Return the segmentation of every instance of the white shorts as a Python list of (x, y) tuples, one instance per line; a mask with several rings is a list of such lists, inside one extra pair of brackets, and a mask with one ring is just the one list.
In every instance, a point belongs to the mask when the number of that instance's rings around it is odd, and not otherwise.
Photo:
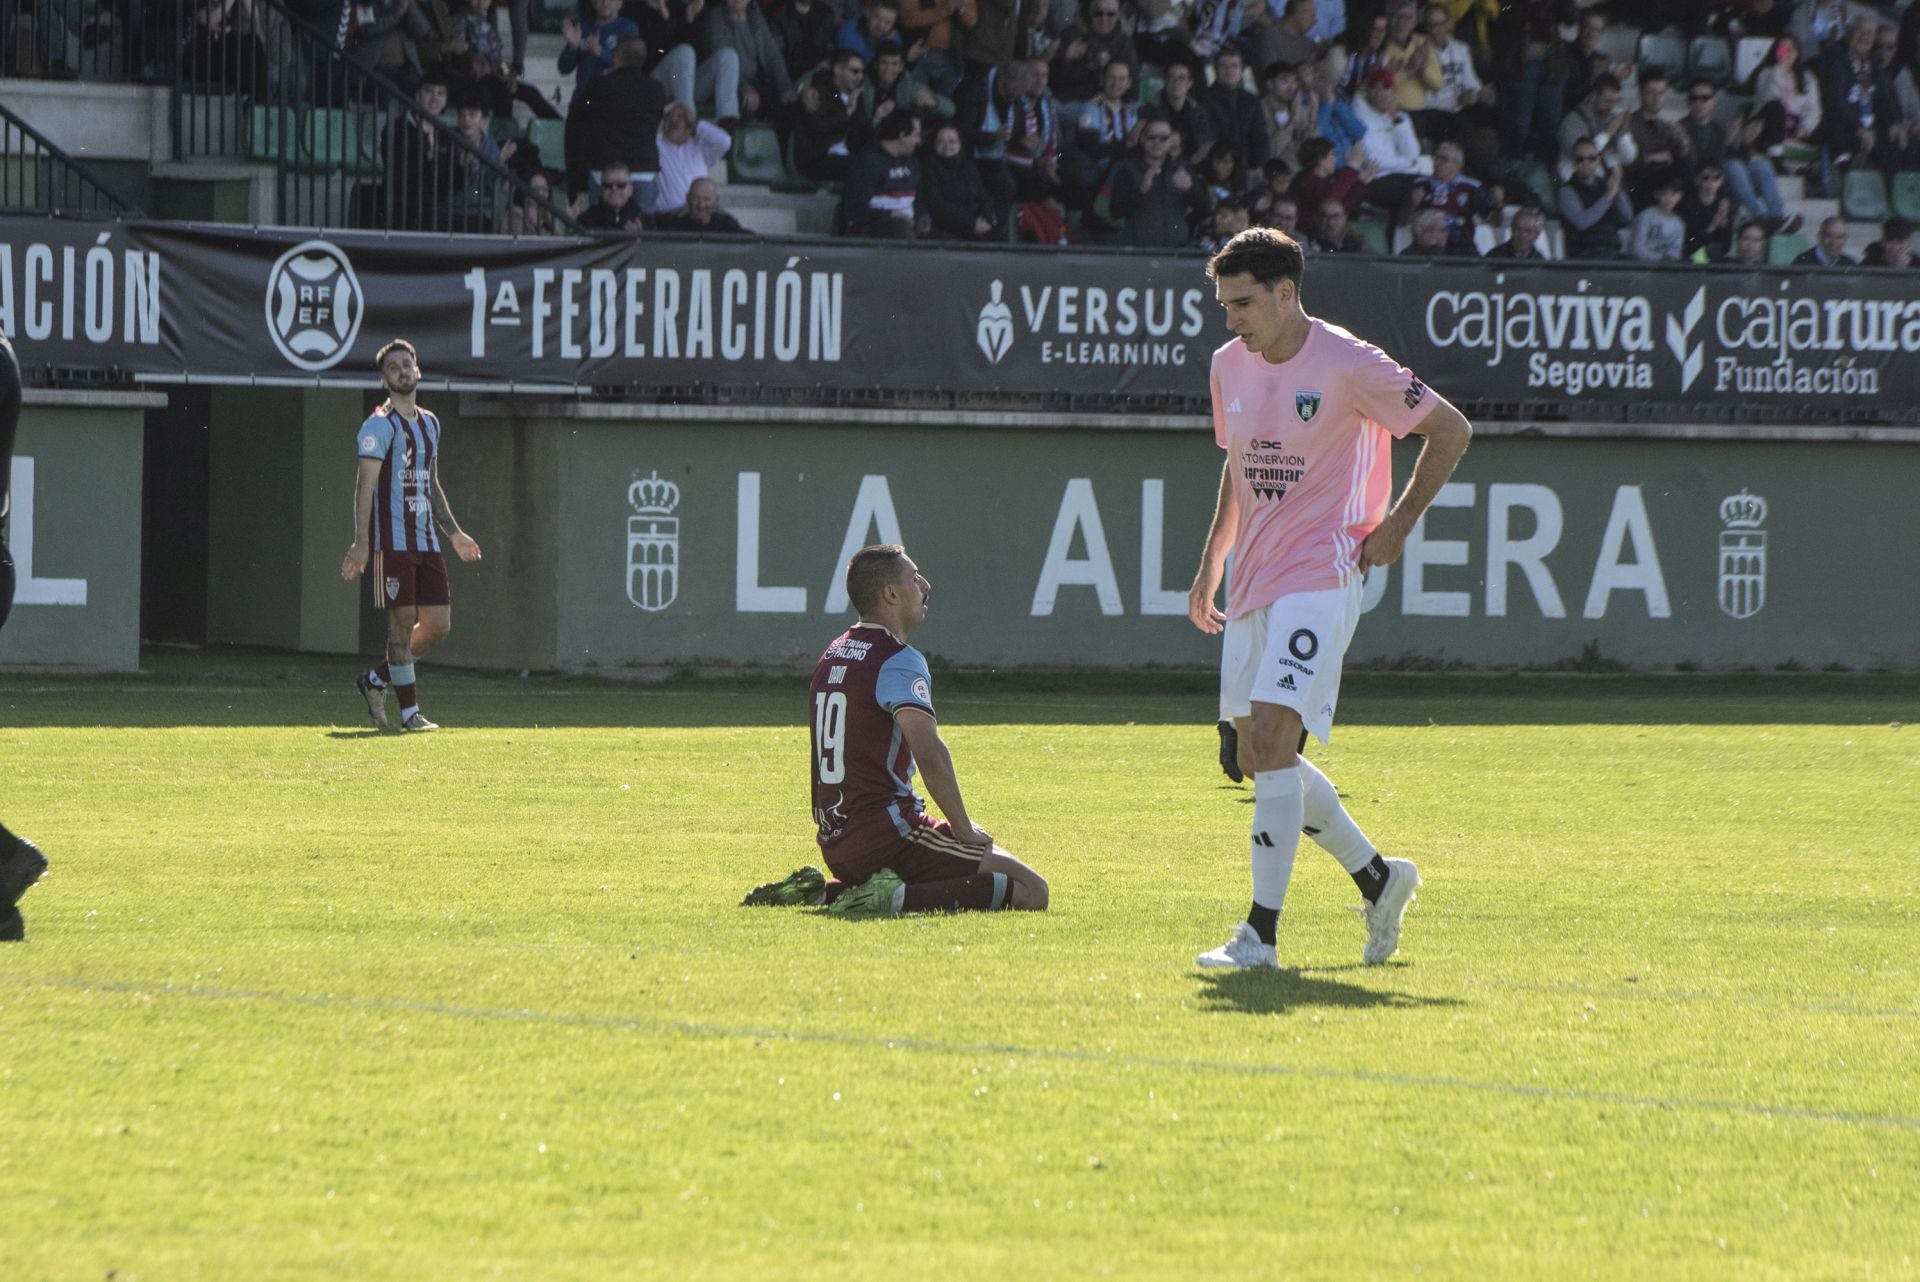
[(1288, 595), (1225, 624), (1221, 674), (1220, 717), (1227, 720), (1250, 717), (1255, 701), (1289, 707), (1299, 713), (1304, 727), (1324, 743), (1328, 741), (1337, 703), (1344, 656), (1359, 617), (1362, 589), (1358, 580), (1349, 587)]

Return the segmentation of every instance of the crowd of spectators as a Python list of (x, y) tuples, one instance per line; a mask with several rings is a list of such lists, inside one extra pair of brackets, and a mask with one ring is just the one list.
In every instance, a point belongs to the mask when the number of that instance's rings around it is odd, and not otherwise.
[[(1403, 241), (1405, 255), (1541, 257), (1555, 238), (1568, 258), (1739, 262), (1802, 225), (1781, 194), (1783, 155), (1803, 155), (1809, 193), (1832, 192), (1848, 167), (1920, 168), (1920, 3), (1896, 26), (1846, 0), (1723, 0), (1667, 7), (1628, 0), (1437, 0), (691, 0), (594, 0), (593, 23), (570, 25), (564, 67), (578, 76), (569, 134), (568, 190), (597, 198), (601, 162), (615, 153), (629, 165), (645, 218), (678, 209), (679, 179), (660, 148), (670, 126), (690, 173), (747, 124), (771, 125), (797, 175), (841, 187), (835, 229), (856, 236), (1171, 247), (1215, 245), (1253, 223), (1286, 227), (1316, 252), (1362, 253)], [(1607, 38), (1613, 24), (1770, 39), (1764, 61), (1743, 80), (1635, 65), (1634, 42)], [(595, 85), (623, 60), (601, 67), (613, 40), (639, 44), (637, 64), (679, 110), (626, 98), (618, 124), (596, 106)], [(1828, 223), (1802, 261), (1844, 267), (1844, 224)]]
[[(563, 26), (564, 155), (491, 140), (494, 119), (563, 114), (525, 81), (526, 0), (314, 0), (352, 57), (420, 95), (420, 113), (454, 106), (465, 148), (398, 121), (388, 131), (389, 184), (406, 188), (405, 224), (544, 231), (562, 207), (627, 231), (692, 219), (709, 229), (732, 222), (696, 184), (749, 126), (771, 126), (794, 173), (841, 190), (835, 229), (848, 235), (1176, 248), (1216, 244), (1252, 223), (1288, 227), (1314, 252), (1361, 253), (1405, 241), (1404, 254), (1535, 257), (1556, 241), (1567, 258), (1737, 262), (1754, 241), (1803, 230), (1779, 183), (1791, 155), (1812, 197), (1836, 195), (1849, 169), (1920, 170), (1920, 0), (1893, 22), (1855, 0), (1313, 0), (585, 0)], [(1636, 42), (1608, 38), (1615, 21), (1639, 30), (1766, 38), (1766, 55), (1749, 75), (1691, 74), (1635, 62)], [(219, 44), (250, 0), (204, 0), (203, 40)], [(549, 194), (544, 213), (518, 189), (502, 215), (492, 160)], [(1847, 265), (1823, 228), (1804, 262)], [(59, 0), (35, 0), (56, 29)]]

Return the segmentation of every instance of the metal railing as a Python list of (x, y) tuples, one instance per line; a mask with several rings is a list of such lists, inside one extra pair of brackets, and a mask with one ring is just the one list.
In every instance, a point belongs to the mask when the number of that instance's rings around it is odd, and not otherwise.
[[(341, 49), (339, 34), (314, 26), (276, 0), (212, 0), (180, 8), (171, 64), (173, 146), (176, 160), (228, 160), (273, 167), (276, 205), (273, 221), (288, 226), (463, 233), (508, 232), (507, 209), (538, 198), (526, 182), (500, 162), (486, 140), (470, 141), (442, 117), (426, 114), (396, 82)], [(565, 209), (550, 205), (557, 229), (586, 235)], [(555, 168), (561, 157), (542, 157)]]
[(134, 81), (160, 78), (150, 59), (165, 51), (161, 39), (166, 21), (161, 6), (174, 0), (10, 0), (0, 6), (0, 76), (55, 80)]
[(4, 105), (0, 103), (0, 210), (65, 215), (138, 216), (139, 211)]

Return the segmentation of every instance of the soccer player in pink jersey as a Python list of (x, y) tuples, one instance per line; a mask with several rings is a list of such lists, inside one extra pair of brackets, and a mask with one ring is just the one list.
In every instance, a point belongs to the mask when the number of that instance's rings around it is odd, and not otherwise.
[(381, 347), (375, 359), (389, 399), (369, 416), (358, 432), (354, 541), (342, 562), (342, 577), (350, 582), (368, 569), (376, 605), (386, 609), (388, 620), (387, 660), (355, 678), (376, 729), (388, 729), (385, 699), (390, 688), (398, 697), (402, 730), (419, 733), (440, 728), (419, 710), (415, 662), (450, 633), (450, 586), (439, 537), (442, 529), (463, 562), (481, 560), (481, 548), (457, 524), (438, 477), (441, 421), (415, 401), (421, 373), (415, 348), (402, 338)]
[[(1277, 968), (1276, 929), (1302, 830), (1333, 855), (1354, 879), (1365, 900), (1367, 965), (1383, 963), (1397, 951), (1402, 918), (1421, 880), (1412, 861), (1383, 858), (1345, 811), (1331, 782), (1302, 755), (1309, 732), (1326, 743), (1333, 721), (1344, 655), (1359, 615), (1363, 575), (1399, 558), (1409, 533), (1455, 468), (1471, 437), (1471, 426), (1453, 406), (1380, 349), (1305, 312), (1300, 298), (1304, 263), (1300, 244), (1278, 229), (1257, 228), (1238, 234), (1207, 264), (1234, 339), (1214, 353), (1210, 378), (1216, 442), (1226, 451), (1215, 516), (1189, 598), (1189, 619), (1207, 634), (1223, 634), (1221, 711), (1238, 731), (1240, 766), (1253, 777), (1252, 907), (1225, 944), (1196, 958), (1202, 967)], [(1413, 431), (1426, 439), (1408, 484), (1390, 510), (1390, 442)], [(1235, 558), (1224, 611), (1215, 603), (1230, 551)]]
[[(812, 865), (748, 893), (743, 905), (824, 904), (837, 916), (892, 916), (904, 911), (1046, 909), (1049, 887), (1039, 875), (997, 845), (969, 816), (948, 749), (939, 733), (925, 658), (905, 640), (926, 618), (931, 587), (900, 545), (873, 545), (859, 551), (850, 559), (845, 586), (860, 620), (830, 643), (816, 665), (809, 695), (811, 786), (817, 839), (832, 880)], [(917, 764), (944, 821), (931, 819), (911, 785)]]

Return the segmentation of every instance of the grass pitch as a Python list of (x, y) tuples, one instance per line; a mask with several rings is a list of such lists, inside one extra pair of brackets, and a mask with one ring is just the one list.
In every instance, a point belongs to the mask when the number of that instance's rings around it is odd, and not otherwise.
[(1203, 976), (1190, 964), (1244, 913), (1250, 792), (1217, 774), (1208, 679), (941, 679), (935, 694), (976, 817), (1052, 882), (1054, 911), (843, 924), (805, 911), (734, 907), (744, 890), (810, 859), (802, 683), (628, 687), (423, 674), (424, 706), (449, 729), (406, 739), (369, 733), (345, 663), (152, 655), (141, 678), (0, 677), (0, 819), (42, 843), (55, 869), (25, 900), (29, 941), (0, 947), (0, 1268), (7, 1280), (810, 1278), (1887, 1278), (1920, 1276), (1920, 896), (1920, 681), (1894, 678), (1350, 678), (1333, 746), (1313, 753), (1383, 850), (1416, 858), (1427, 880), (1394, 964), (1363, 969), (1353, 886), (1328, 856), (1303, 843), (1281, 930), (1282, 974)]

